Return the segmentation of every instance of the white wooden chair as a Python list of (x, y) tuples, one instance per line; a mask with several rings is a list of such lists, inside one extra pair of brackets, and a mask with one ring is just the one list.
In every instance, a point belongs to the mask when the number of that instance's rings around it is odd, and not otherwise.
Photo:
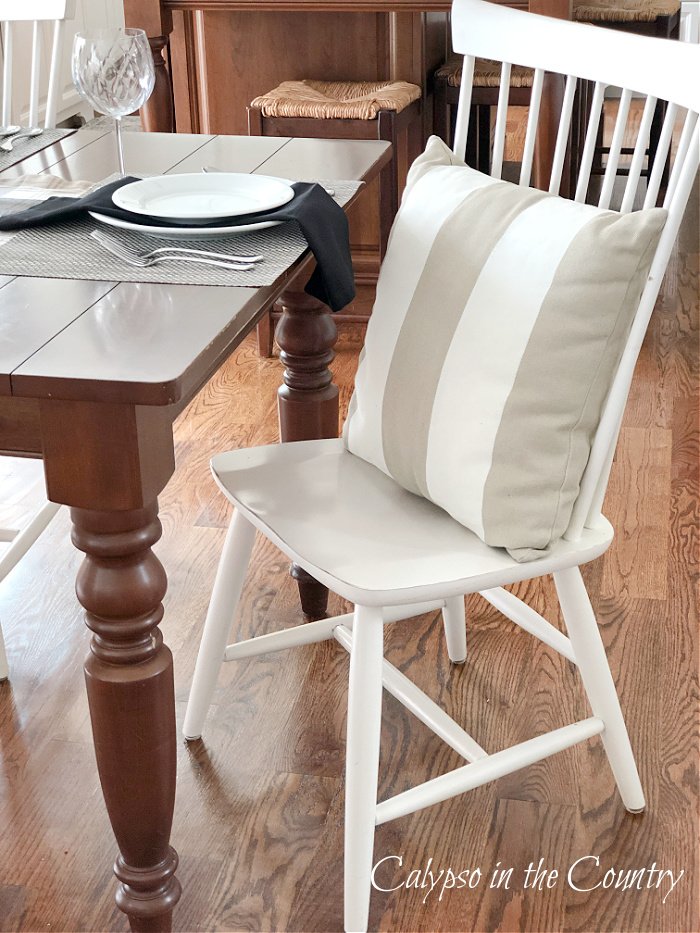
[[(13, 109), (15, 119), (19, 120), (27, 106), (27, 125), (33, 127), (40, 126), (40, 111), (44, 106), (44, 128), (55, 128), (59, 101), (64, 22), (74, 16), (75, 0), (0, 0), (0, 22), (2, 26), (3, 89), (2, 98), (2, 127), (13, 124)], [(14, 76), (14, 50), (16, 29), (31, 22), (32, 30), (30, 76), (27, 100), (19, 100), (16, 93), (13, 98)], [(46, 78), (46, 98), (43, 98), (42, 66), (45, 62), (42, 45), (42, 24), (53, 23), (51, 47), (48, 71)]]
[[(414, 508), (398, 485), (378, 470), (348, 453), (340, 440), (331, 439), (234, 451), (214, 457), (211, 465), (218, 484), (237, 507), (223, 553), (204, 630), (184, 725), (186, 739), (200, 737), (221, 663), (333, 638), (351, 653), (347, 734), (345, 848), (345, 929), (351, 931), (367, 930), (375, 826), (455, 796), (600, 734), (624, 807), (637, 814), (646, 807), (643, 791), (603, 645), (579, 567), (602, 554), (612, 542), (613, 530), (600, 511), (634, 367), (697, 171), (700, 48), (536, 16), (478, 0), (454, 0), (452, 24), (454, 48), (465, 57), (454, 149), (463, 156), (467, 136), (474, 57), (504, 61), (496, 120), (492, 175), (501, 175), (511, 62), (536, 68), (520, 181), (529, 185), (545, 70), (567, 76), (550, 189), (558, 193), (562, 176), (577, 79), (594, 82), (595, 88), (575, 200), (585, 200), (605, 89), (610, 84), (624, 89), (598, 202), (604, 209), (610, 205), (632, 90), (647, 97), (620, 210), (632, 210), (657, 98), (669, 102), (657, 159), (642, 200), (647, 207), (655, 204), (675, 122), (687, 111), (664, 202), (669, 214), (629, 337), (608, 396), (567, 534), (548, 556), (518, 564), (503, 551), (490, 548), (440, 510), (415, 497)], [(463, 595), (478, 592), (510, 619), (579, 666), (592, 716), (491, 755), (383, 657), (383, 625), (441, 606), (449, 657), (458, 664), (467, 658)], [(257, 528), (314, 577), (354, 604), (354, 612), (226, 646)], [(382, 685), (465, 759), (466, 765), (377, 804)], [(554, 576), (568, 637), (502, 587), (547, 574)]]
[[(58, 504), (46, 501), (34, 514), (28, 523), (22, 529), (8, 528), (0, 528), (0, 583), (7, 576), (42, 533), (60, 508)], [(9, 672), (3, 637), (0, 628), (0, 681), (7, 679)], [(5, 544), (9, 545), (3, 548)]]
[[(75, 0), (0, 0), (0, 20), (2, 35), (3, 86), (2, 91), (2, 126), (9, 126), (13, 119), (13, 108), (18, 119), (26, 104), (28, 111), (27, 124), (32, 127), (39, 125), (41, 110), (44, 106), (44, 127), (49, 128), (55, 127), (58, 104), (64, 21), (74, 16)], [(36, 540), (59, 509), (54, 503), (45, 502), (23, 529), (0, 528), (0, 544), (10, 544), (0, 551), (0, 582), (4, 579)], [(28, 101), (18, 101), (16, 94), (13, 100), (15, 30), (31, 22), (32, 34), (29, 91)], [(42, 65), (43, 61), (42, 25), (47, 22), (53, 23), (52, 39), (48, 72), (46, 79), (46, 98), (42, 94)], [(0, 629), (0, 681), (8, 677), (8, 667), (4, 643)]]

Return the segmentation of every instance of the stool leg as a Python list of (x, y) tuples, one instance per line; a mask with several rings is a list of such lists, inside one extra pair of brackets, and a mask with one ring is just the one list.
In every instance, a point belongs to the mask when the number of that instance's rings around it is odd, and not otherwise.
[[(472, 105), (470, 111), (470, 117), (468, 129), (465, 156), (465, 161), (470, 167), (478, 168), (478, 107)], [(454, 114), (451, 123), (452, 132), (454, 132)]]
[(354, 614), (350, 666), (348, 703), (345, 804), (344, 923), (346, 933), (365, 933), (368, 924), (376, 811), (382, 705), (383, 617), (381, 609), (356, 606)]
[(262, 113), (260, 109), (247, 106), (248, 128), (248, 134), (251, 135), (260, 136), (264, 135), (262, 123)]
[[(648, 174), (650, 175), (657, 156), (659, 141), (666, 112), (666, 103), (663, 101), (658, 101), (656, 105), (650, 131), (648, 153)], [(670, 152), (664, 167), (661, 182), (661, 188), (666, 188), (668, 181), (668, 176), (670, 157)]]
[(392, 147), (392, 160), (382, 171), (379, 178), (380, 194), (379, 218), (380, 238), (380, 261), (385, 256), (391, 226), (398, 208), (398, 161), (395, 112), (391, 111), (380, 111), (377, 118), (378, 138), (391, 143)]
[(598, 626), (579, 568), (575, 567), (558, 572), (553, 575), (562, 611), (579, 670), (593, 714), (604, 722), (605, 730), (600, 736), (624, 805), (630, 812), (641, 812), (645, 807), (645, 799), (629, 738)]
[(447, 103), (445, 86), (443, 81), (438, 81), (435, 88), (434, 99), (433, 125), (434, 133), (448, 145), (452, 146), (452, 137), (450, 125), (450, 109)]
[(491, 117), (491, 108), (487, 105), (481, 105), (477, 108), (478, 112), (478, 169), (485, 174), (489, 174), (491, 162), (491, 127), (490, 123)]
[(270, 309), (259, 321), (256, 328), (256, 333), (258, 356), (265, 358), (269, 358), (273, 356), (274, 328), (272, 317), (272, 310)]

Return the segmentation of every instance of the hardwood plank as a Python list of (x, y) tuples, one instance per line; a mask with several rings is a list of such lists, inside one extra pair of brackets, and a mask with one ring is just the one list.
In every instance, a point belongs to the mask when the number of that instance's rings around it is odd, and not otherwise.
[[(487, 871), (476, 914), (474, 928), (494, 931), (525, 930), (557, 930), (567, 892), (561, 868), (571, 862), (573, 836), (577, 814), (575, 807), (541, 802), (516, 800), (500, 797), (494, 809), (490, 837), (496, 859), (494, 866), (500, 862), (498, 884), (501, 870), (513, 869), (510, 888), (485, 888), (493, 880), (493, 871)], [(455, 927), (460, 918), (460, 899), (455, 897), (447, 903)], [(508, 862), (500, 860), (498, 853), (508, 851)], [(538, 873), (524, 874), (531, 865), (538, 869)], [(544, 869), (550, 881), (539, 880)], [(557, 871), (559, 877), (551, 878), (551, 870)], [(461, 901), (468, 901), (469, 894), (463, 894)], [(525, 887), (526, 876), (530, 886)], [(546, 883), (554, 883), (547, 889)]]
[[(667, 429), (626, 427), (621, 433), (608, 489), (606, 515), (616, 529), (616, 546), (603, 557), (602, 597), (620, 596), (621, 590), (633, 597), (663, 599), (667, 596), (668, 550), (665, 538), (668, 534), (671, 473), (672, 431)], [(642, 484), (633, 498), (625, 495), (636, 484)]]

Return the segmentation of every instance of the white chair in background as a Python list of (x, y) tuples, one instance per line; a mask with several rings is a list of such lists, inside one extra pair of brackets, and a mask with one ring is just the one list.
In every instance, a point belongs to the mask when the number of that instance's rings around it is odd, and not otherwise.
[[(45, 502), (22, 529), (8, 528), (0, 528), (0, 584), (43, 532), (51, 520), (60, 509), (60, 505), (50, 502)], [(2, 631), (0, 628), (0, 681), (8, 678), (8, 667)], [(5, 544), (9, 545), (3, 548)]]
[(700, 0), (682, 0), (680, 18), (679, 38), (683, 41), (696, 43), (700, 43)]
[[(414, 507), (404, 491), (376, 468), (347, 452), (341, 440), (323, 440), (234, 451), (213, 458), (213, 474), (236, 508), (224, 549), (203, 634), (184, 726), (187, 740), (200, 737), (221, 663), (333, 638), (351, 653), (347, 737), (345, 845), (345, 929), (351, 931), (367, 930), (375, 826), (447, 799), (600, 734), (623, 802), (632, 813), (644, 809), (644, 796), (604, 648), (579, 567), (606, 551), (614, 533), (600, 511), (635, 364), (697, 171), (700, 86), (690, 79), (700, 66), (700, 49), (595, 27), (539, 17), (478, 0), (454, 0), (452, 20), (453, 48), (465, 57), (454, 149), (462, 157), (466, 143), (475, 57), (503, 61), (491, 175), (501, 177), (511, 62), (535, 68), (520, 184), (529, 185), (545, 71), (567, 76), (549, 191), (560, 191), (577, 80), (594, 82), (593, 101), (574, 201), (585, 201), (606, 86), (622, 88), (619, 112), (598, 204), (610, 207), (632, 92), (646, 97), (620, 211), (633, 210), (657, 99), (669, 102), (657, 155), (643, 198), (645, 206), (655, 205), (675, 121), (686, 112), (664, 202), (669, 214), (593, 443), (568, 531), (550, 555), (518, 564), (502, 550), (491, 547), (416, 496)], [(463, 595), (478, 591), (502, 613), (578, 666), (593, 716), (491, 755), (383, 656), (383, 625), (442, 607), (449, 658), (458, 663), (467, 657)], [(309, 573), (355, 606), (354, 612), (226, 646), (245, 577), (256, 528)], [(382, 685), (469, 763), (377, 804)], [(568, 638), (503, 586), (553, 573)], [(450, 541), (439, 556), (424, 543), (433, 540)], [(405, 567), (395, 555), (411, 554)]]
[[(2, 126), (7, 126), (18, 120), (27, 106), (27, 126), (34, 127), (40, 126), (40, 112), (43, 104), (45, 109), (43, 125), (46, 129), (55, 127), (59, 100), (64, 28), (65, 20), (74, 17), (75, 0), (0, 0), (0, 22), (2, 26), (3, 91), (2, 98)], [(16, 30), (29, 23), (32, 27), (30, 78), (27, 99), (20, 99), (18, 94), (13, 95), (14, 81), (13, 67)], [(45, 78), (42, 72), (43, 49), (42, 44), (42, 24), (53, 23), (51, 47), (48, 72)], [(46, 95), (43, 99), (43, 86), (46, 85)]]
[[(62, 61), (64, 22), (74, 16), (74, 0), (0, 0), (0, 21), (2, 32), (2, 126), (8, 126), (28, 107), (27, 123), (31, 128), (39, 125), (42, 106), (44, 107), (44, 128), (55, 127), (58, 106), (60, 73)], [(60, 507), (46, 501), (23, 529), (0, 528), (0, 544), (10, 544), (0, 551), (0, 582), (4, 579), (44, 530)], [(28, 100), (21, 100), (13, 93), (16, 34), (16, 30), (30, 23), (32, 31)], [(42, 75), (42, 25), (48, 22), (53, 24), (48, 74)], [(0, 630), (0, 681), (8, 677), (8, 668), (4, 642)], [(45, 85), (47, 91), (44, 99), (42, 89)]]

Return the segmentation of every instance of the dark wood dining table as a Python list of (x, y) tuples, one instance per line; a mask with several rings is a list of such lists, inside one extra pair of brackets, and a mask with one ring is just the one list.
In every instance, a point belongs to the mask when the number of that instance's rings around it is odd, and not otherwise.
[[(85, 671), (97, 764), (106, 806), (119, 850), (114, 870), (119, 882), (116, 899), (135, 931), (168, 931), (181, 890), (175, 874), (179, 858), (170, 844), (176, 777), (176, 738), (172, 657), (160, 629), (168, 574), (151, 549), (161, 536), (157, 498), (174, 472), (173, 421), (229, 356), (275, 300), (280, 299), (284, 310), (277, 332), (283, 366), (279, 402), (281, 440), (335, 436), (338, 430), (338, 393), (329, 371), (337, 331), (329, 310), (302, 290), (314, 264), (307, 252), (270, 286), (260, 288), (166, 285), (0, 276), (0, 453), (43, 458), (48, 498), (71, 507), (73, 545), (85, 554), (75, 587), (92, 635)], [(240, 172), (268, 174), (297, 180), (332, 179), (373, 180), (390, 158), (390, 145), (382, 142), (128, 133), (124, 137), (127, 170), (137, 174), (197, 172), (209, 164)], [(0, 173), (0, 182), (45, 171), (65, 179), (99, 181), (115, 171), (114, 137), (107, 131), (81, 130)], [(323, 612), (323, 588), (298, 573), (304, 608), (309, 617)]]

